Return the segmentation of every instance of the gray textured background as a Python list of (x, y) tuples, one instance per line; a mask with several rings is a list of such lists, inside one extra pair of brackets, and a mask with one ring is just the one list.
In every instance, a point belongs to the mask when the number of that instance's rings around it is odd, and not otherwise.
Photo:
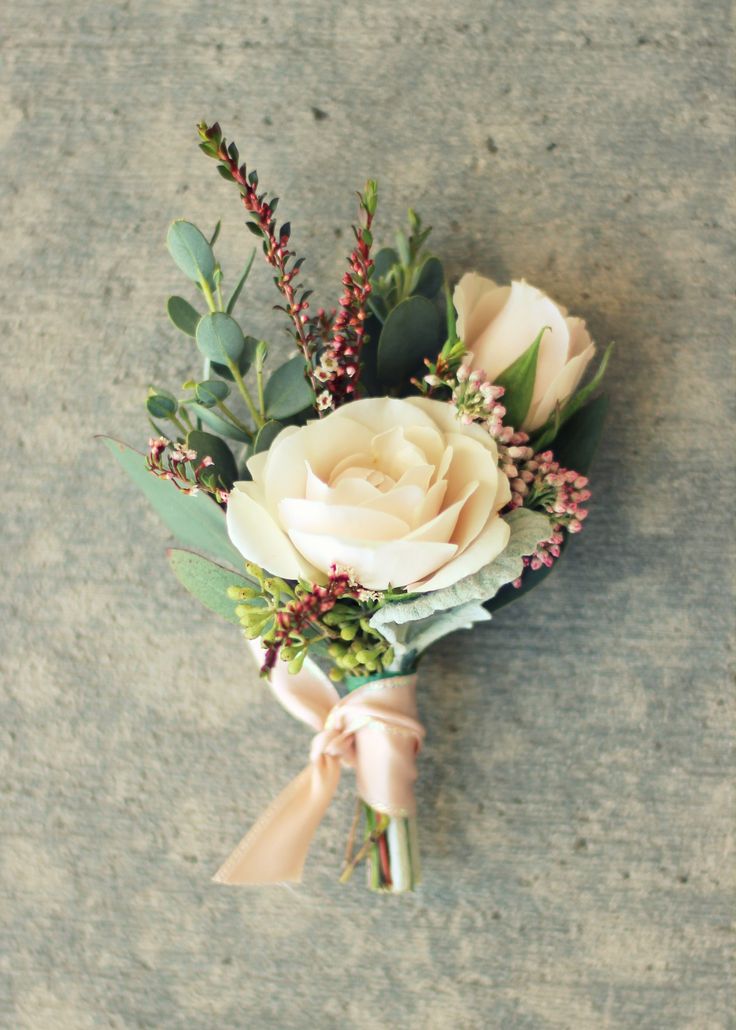
[[(30, 1), (0, 12), (3, 415), (5, 419), (2, 767), (1, 1026), (53, 1030), (106, 1027), (203, 1028), (647, 1028), (709, 1030), (730, 1027), (733, 893), (732, 719), (726, 644), (732, 612), (725, 575), (734, 452), (726, 443), (733, 255), (729, 243), (733, 150), (728, 3), (528, 0), (295, 4), (133, 0), (115, 3)], [(613, 413), (595, 471), (595, 509), (569, 560), (544, 588), (471, 635), (440, 644), (423, 670), (421, 704), (429, 732), (419, 789), (426, 885), (414, 898), (381, 898), (334, 882), (353, 801), (348, 779), (321, 829), (301, 889), (225, 890), (208, 878), (251, 820), (304, 761), (309, 736), (267, 697), (234, 629), (209, 616), (177, 588), (164, 561), (166, 534), (91, 437), (103, 431), (143, 445), (142, 397), (149, 380), (176, 388), (191, 369), (188, 347), (167, 324), (162, 303), (182, 283), (162, 243), (169, 219), (182, 215), (207, 225), (223, 214), (222, 259), (231, 279), (250, 246), (236, 197), (191, 142), (201, 116), (219, 119), (282, 199), (309, 274), (327, 302), (347, 248), (354, 191), (370, 172), (381, 180), (380, 225), (387, 235), (411, 202), (436, 226), (434, 244), (455, 275), (471, 267), (501, 278), (525, 276), (588, 318), (597, 340), (620, 344), (609, 379)], [(275, 336), (269, 275), (260, 268), (250, 293), (251, 328)]]

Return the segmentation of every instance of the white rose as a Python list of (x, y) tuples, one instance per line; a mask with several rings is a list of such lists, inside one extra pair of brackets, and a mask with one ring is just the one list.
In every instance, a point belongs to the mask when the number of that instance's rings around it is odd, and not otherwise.
[(499, 286), (491, 280), (474, 273), (466, 273), (454, 290), (458, 335), (472, 356), (472, 366), (483, 369), (492, 382), (527, 350), (544, 326), (550, 328), (542, 337), (531, 404), (520, 428), (531, 432), (543, 425), (554, 411), (557, 404), (563, 404), (575, 391), (595, 350), (583, 319), (567, 317), (567, 310), (557, 305), (540, 290), (523, 281), (515, 281), (509, 286)]
[(284, 428), (268, 451), (253, 456), (247, 464), (253, 481), (236, 483), (230, 494), (226, 518), (230, 539), (246, 558), (282, 578), (323, 581), (333, 563), (352, 572), (356, 580), (367, 588), (407, 587), (413, 591), (427, 591), (447, 586), (485, 566), (505, 549), (510, 529), (497, 513), (511, 499), (507, 477), (499, 470), (496, 443), (483, 429), (459, 423), (450, 404), (424, 398), (399, 399), (379, 398), (354, 401), (303, 427)]

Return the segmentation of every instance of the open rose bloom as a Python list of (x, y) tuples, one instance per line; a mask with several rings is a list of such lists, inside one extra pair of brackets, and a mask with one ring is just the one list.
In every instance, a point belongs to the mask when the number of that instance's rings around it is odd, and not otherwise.
[(189, 287), (191, 301), (173, 294), (166, 305), (171, 323), (197, 351), (197, 366), (180, 390), (150, 386), (145, 409), (155, 432), (146, 455), (109, 439), (110, 450), (182, 544), (169, 550), (170, 565), (182, 584), (210, 610), (240, 625), (274, 697), (313, 733), (307, 765), (254, 824), (214, 877), (223, 885), (299, 882), (307, 853), (346, 766), (354, 772), (359, 801), (340, 878), (344, 882), (365, 862), (371, 889), (395, 892), (414, 889), (420, 878), (414, 785), (424, 733), (416, 697), (417, 671), (424, 654), (439, 638), (481, 622), (542, 580), (587, 517), (587, 467), (604, 425), (605, 397), (592, 397), (605, 370), (606, 355), (587, 384), (580, 383), (596, 351), (584, 323), (522, 280), (503, 287), (473, 272), (463, 275), (452, 294), (440, 260), (425, 249), (428, 232), (413, 209), (393, 245), (373, 252), (378, 184), (366, 182), (345, 268), (327, 308), (311, 308), (300, 259), (292, 248), (291, 223), (276, 218), (277, 203), (217, 124), (198, 126), (200, 147), (239, 194), (277, 290), (297, 352), (284, 359), (249, 327), (250, 308), (237, 302), (250, 273), (250, 259), (223, 299), (224, 272), (211, 237), (183, 218), (173, 221), (166, 237), (170, 255)]
[(425, 592), (447, 586), (485, 566), (504, 550), (509, 536), (509, 525), (497, 515), (510, 499), (509, 479), (499, 470), (496, 442), (478, 426), (461, 424), (447, 403), (419, 397), (410, 399), (370, 398), (351, 402), (323, 419), (283, 430), (268, 451), (251, 457), (247, 465), (253, 480), (236, 483), (229, 500), (227, 518), (229, 537), (246, 558), (284, 578), (324, 581), (333, 565), (349, 570), (354, 579), (369, 590), (406, 586), (410, 591)]
[(550, 417), (558, 404), (563, 405), (575, 392), (595, 351), (584, 321), (568, 315), (566, 309), (556, 304), (540, 290), (523, 281), (515, 281), (509, 286), (499, 286), (492, 280), (475, 273), (467, 273), (459, 280), (454, 293), (458, 333), (470, 354), (473, 367), (482, 368), (489, 379), (494, 381), (525, 352), (543, 328), (547, 327), (540, 345), (531, 404), (522, 425), (515, 427), (531, 432), (541, 427)]

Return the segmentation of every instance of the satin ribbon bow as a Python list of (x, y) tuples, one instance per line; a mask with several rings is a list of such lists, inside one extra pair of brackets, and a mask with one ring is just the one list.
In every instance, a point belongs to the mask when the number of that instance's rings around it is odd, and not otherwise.
[(299, 882), (311, 840), (337, 789), (343, 764), (355, 768), (359, 796), (377, 811), (395, 817), (413, 814), (415, 807), (413, 785), (416, 775), (415, 757), (425, 733), (416, 716), (416, 675), (398, 676), (371, 681), (341, 699), (332, 683), (313, 663), (307, 662), (299, 674), (289, 675), (282, 663), (271, 673), (270, 686), (285, 710), (317, 731), (311, 746), (309, 763), (265, 811), (213, 877), (216, 882), (230, 885)]

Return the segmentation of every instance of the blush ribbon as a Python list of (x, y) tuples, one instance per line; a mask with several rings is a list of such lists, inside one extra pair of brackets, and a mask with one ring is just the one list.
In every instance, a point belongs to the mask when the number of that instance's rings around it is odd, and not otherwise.
[[(394, 818), (415, 813), (414, 782), (416, 778), (416, 756), (425, 732), (418, 720), (415, 695), (416, 674), (372, 680), (341, 698), (331, 682), (314, 663), (307, 661), (300, 673), (291, 676), (282, 662), (271, 672), (269, 683), (275, 696), (288, 712), (317, 731), (311, 745), (309, 763), (269, 806), (216, 873), (215, 882), (230, 885), (300, 882), (310, 843), (338, 787), (342, 765), (355, 768), (359, 797), (375, 810)], [(263, 653), (254, 645), (257, 658)]]

